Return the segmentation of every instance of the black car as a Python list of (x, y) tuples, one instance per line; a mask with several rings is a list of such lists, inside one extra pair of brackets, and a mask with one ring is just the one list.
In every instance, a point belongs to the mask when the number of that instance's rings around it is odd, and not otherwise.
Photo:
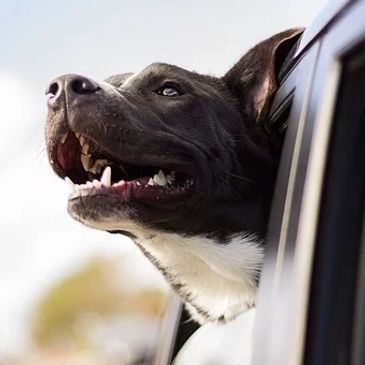
[[(295, 44), (284, 61), (279, 75), (280, 87), (272, 103), (269, 132), (283, 135), (281, 160), (272, 207), (265, 261), (260, 281), (254, 335), (252, 365), (365, 365), (365, 267), (364, 224), (365, 180), (365, 0), (351, 1), (331, 1)], [(168, 310), (164, 335), (156, 365), (169, 364), (186, 340), (196, 328), (195, 324), (187, 321), (179, 300), (174, 299)]]

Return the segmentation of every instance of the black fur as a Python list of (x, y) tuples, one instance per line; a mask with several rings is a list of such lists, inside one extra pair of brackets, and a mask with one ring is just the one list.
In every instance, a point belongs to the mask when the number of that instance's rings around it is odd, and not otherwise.
[[(49, 157), (54, 170), (61, 176), (73, 176), (73, 171), (60, 166), (57, 156), (59, 137), (70, 130), (87, 136), (113, 155), (118, 156), (130, 163), (168, 167), (186, 172), (194, 177), (195, 185), (193, 194), (186, 199), (167, 206), (157, 204), (143, 205), (131, 197), (122, 201), (116, 196), (91, 196), (69, 201), (69, 210), (85, 220), (99, 215), (128, 217), (154, 229), (178, 233), (188, 236), (202, 234), (217, 237), (222, 241), (229, 235), (240, 232), (252, 232), (264, 237), (277, 162), (273, 156), (268, 138), (262, 126), (265, 113), (275, 85), (275, 52), (281, 43), (299, 32), (294, 30), (273, 37), (252, 49), (222, 78), (198, 74), (175, 66), (159, 63), (152, 64), (126, 82), (131, 74), (115, 75), (106, 80), (109, 86), (89, 81), (95, 87), (94, 92), (77, 94), (71, 90), (67, 83), (74, 75), (61, 77), (55, 81), (64, 86), (50, 104), (46, 134)], [(164, 85), (173, 85), (181, 95), (172, 98), (161, 96), (156, 92)]]
[[(74, 218), (90, 226), (131, 237), (150, 260), (162, 273), (172, 286), (189, 305), (191, 313), (201, 322), (214, 320), (227, 321), (254, 304), (257, 276), (261, 266), (262, 250), (279, 156), (272, 148), (273, 136), (267, 132), (266, 123), (271, 99), (277, 88), (277, 75), (281, 64), (301, 30), (293, 29), (276, 35), (254, 47), (222, 77), (203, 75), (168, 64), (154, 63), (137, 74), (127, 73), (115, 75), (100, 83), (79, 75), (64, 75), (51, 82), (48, 91), (50, 95), (46, 137), (49, 160), (55, 172), (62, 177), (67, 176), (80, 185), (95, 177), (83, 168), (81, 161), (82, 150), (79, 135), (94, 144), (96, 156), (99, 152), (112, 164), (121, 164), (133, 169), (158, 168), (177, 171), (184, 177), (183, 184), (149, 188), (146, 180), (141, 180), (141, 189), (152, 193), (148, 196), (138, 193), (137, 181), (126, 184), (122, 191), (112, 187), (85, 188), (85, 194), (77, 193), (69, 198), (68, 210)], [(242, 237), (235, 252), (247, 253), (254, 263), (242, 268), (238, 279), (236, 261), (228, 247), (234, 237)], [(166, 232), (178, 234), (169, 236), (165, 251), (158, 251), (161, 234)], [(209, 238), (209, 248), (203, 243), (204, 257), (194, 255), (202, 237)], [(216, 256), (225, 261), (225, 271), (234, 266), (230, 274), (223, 274)], [(176, 255), (173, 237), (179, 237), (180, 250), (182, 261)], [(173, 89), (173, 96), (166, 96), (160, 91), (167, 88)], [(186, 244), (186, 237), (194, 236), (194, 246)], [(216, 279), (221, 283), (222, 293), (215, 290)], [(201, 265), (203, 281), (196, 277)], [(167, 196), (167, 200), (161, 199), (160, 191)], [(191, 257), (195, 265), (189, 267)]]

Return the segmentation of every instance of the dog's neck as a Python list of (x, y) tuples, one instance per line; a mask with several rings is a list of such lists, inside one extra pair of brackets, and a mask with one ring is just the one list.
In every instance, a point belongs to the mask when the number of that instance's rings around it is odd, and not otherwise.
[(135, 242), (143, 252), (161, 272), (172, 286), (184, 300), (193, 318), (200, 323), (204, 323), (208, 321), (219, 321), (223, 322), (231, 320), (255, 304), (258, 278), (263, 260), (263, 243), (256, 235), (243, 232), (239, 234), (235, 234), (221, 242), (215, 238), (209, 238), (203, 235), (187, 236), (150, 229), (128, 219), (127, 219), (119, 222), (105, 220), (103, 223), (92, 221), (81, 221), (87, 225), (97, 229), (117, 232), (122, 229), (132, 234)]
[[(223, 322), (232, 319), (250, 307), (254, 305), (257, 286), (257, 281), (263, 258), (263, 247), (259, 239), (254, 235), (244, 233), (235, 235), (223, 243), (211, 238), (200, 236), (187, 237), (173, 233), (169, 233), (142, 228), (132, 224), (130, 228), (136, 238), (134, 240), (143, 252), (163, 274), (171, 285), (186, 302), (188, 308), (194, 319), (201, 323), (217, 320)], [(123, 227), (127, 227), (124, 222)]]

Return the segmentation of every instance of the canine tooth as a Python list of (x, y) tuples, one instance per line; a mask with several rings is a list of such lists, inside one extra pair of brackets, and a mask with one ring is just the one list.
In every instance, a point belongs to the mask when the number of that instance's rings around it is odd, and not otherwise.
[(154, 180), (151, 178), (150, 178), (147, 184), (148, 185), (149, 185), (153, 186), (154, 184)]
[(88, 171), (92, 171), (90, 169), (93, 164), (93, 162), (91, 158), (91, 155), (87, 155), (81, 154), (80, 158), (83, 166), (84, 170)]
[(78, 139), (80, 136), (80, 134), (79, 133), (75, 133), (75, 134)]
[(71, 193), (73, 193), (75, 190), (75, 185), (70, 178), (66, 176), (64, 180), (65, 180), (65, 182), (69, 185), (71, 189)]
[(104, 170), (102, 175), (100, 181), (104, 186), (109, 187), (111, 186), (111, 170), (110, 166), (107, 166)]
[(167, 183), (167, 181), (163, 171), (161, 170), (160, 169), (158, 173), (156, 176), (155, 174), (153, 179), (155, 183), (161, 186), (165, 186)]
[(74, 187), (75, 185), (70, 178), (66, 176), (64, 179), (70, 186)]
[(86, 140), (84, 140), (86, 139), (82, 136), (77, 137), (79, 138), (80, 145), (83, 146), (84, 145)]

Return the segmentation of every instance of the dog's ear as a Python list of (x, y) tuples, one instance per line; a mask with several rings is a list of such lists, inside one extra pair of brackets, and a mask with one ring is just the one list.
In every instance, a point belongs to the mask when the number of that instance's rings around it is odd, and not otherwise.
[(278, 86), (277, 79), (278, 73), (287, 55), (303, 31), (303, 28), (295, 28), (277, 34), (268, 39), (263, 41), (251, 49), (224, 75), (223, 80), (231, 91), (238, 99), (241, 111), (246, 115), (253, 117), (256, 125), (261, 123), (267, 116), (272, 97)]

